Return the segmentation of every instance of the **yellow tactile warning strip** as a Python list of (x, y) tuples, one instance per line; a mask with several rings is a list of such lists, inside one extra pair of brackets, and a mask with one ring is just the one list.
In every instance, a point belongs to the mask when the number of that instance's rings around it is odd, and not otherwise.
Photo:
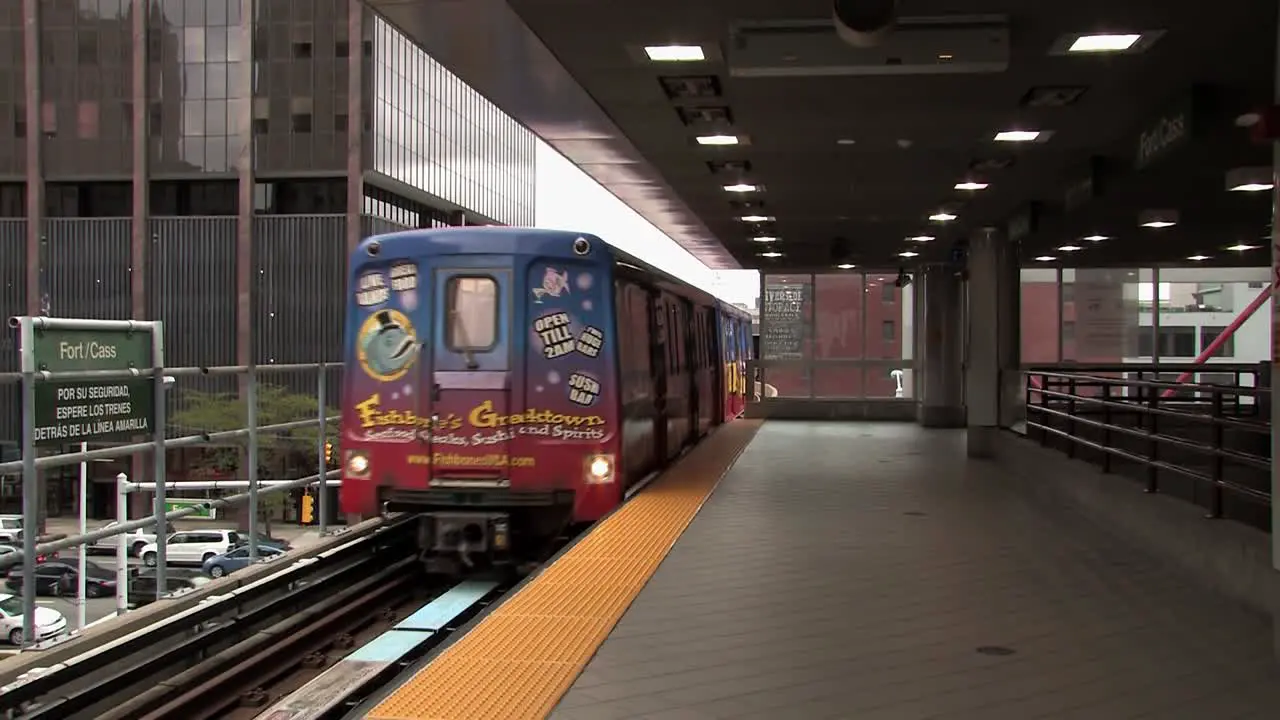
[(467, 634), (371, 711), (368, 720), (538, 720), (546, 717), (582, 671), (733, 463), (754, 437), (761, 421), (739, 420), (721, 428), (650, 486), (619, 509), (512, 597), (507, 599)]

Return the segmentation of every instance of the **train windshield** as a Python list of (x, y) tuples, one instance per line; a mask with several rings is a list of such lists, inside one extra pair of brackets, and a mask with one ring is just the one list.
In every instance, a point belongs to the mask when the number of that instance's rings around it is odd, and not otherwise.
[(476, 351), (486, 351), (494, 347), (498, 334), (498, 284), (493, 277), (456, 275), (448, 279), (446, 315), (447, 319), (445, 340), (448, 348), (463, 355), (469, 370), (478, 368), (475, 356)]

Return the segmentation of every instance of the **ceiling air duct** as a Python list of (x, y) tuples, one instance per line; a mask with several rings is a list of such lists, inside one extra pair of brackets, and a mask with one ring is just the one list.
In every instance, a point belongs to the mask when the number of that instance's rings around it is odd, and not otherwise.
[(833, 14), (836, 33), (845, 43), (858, 48), (870, 48), (878, 46), (892, 31), (897, 20), (896, 11), (897, 0), (833, 0)]

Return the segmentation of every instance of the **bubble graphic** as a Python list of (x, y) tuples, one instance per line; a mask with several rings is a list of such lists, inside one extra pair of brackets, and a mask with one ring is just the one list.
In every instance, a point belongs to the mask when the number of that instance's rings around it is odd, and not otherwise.
[(547, 378), (548, 383), (554, 385), (559, 383), (561, 379), (560, 374), (556, 371), (553, 370), (548, 373)]
[(591, 311), (593, 308), (593, 302), (590, 298), (582, 301), (581, 306), (584, 311)]
[(538, 385), (534, 388), (536, 393), (542, 393), (545, 389), (543, 385)]
[(411, 396), (413, 393), (413, 389), (411, 385), (406, 385), (402, 388), (401, 393), (405, 396)]
[(391, 399), (393, 400), (397, 400), (401, 397), (399, 392), (393, 392), (391, 395)]
[(407, 311), (415, 310), (418, 306), (418, 296), (416, 291), (409, 290), (411, 291), (406, 291), (401, 294), (401, 301), (403, 308)]
[(576, 284), (579, 290), (586, 290), (592, 287), (593, 283), (593, 278), (592, 273), (584, 272), (579, 274), (576, 279)]

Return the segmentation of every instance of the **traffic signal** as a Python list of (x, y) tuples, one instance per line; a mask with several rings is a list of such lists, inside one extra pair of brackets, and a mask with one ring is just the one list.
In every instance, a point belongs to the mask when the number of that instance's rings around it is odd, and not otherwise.
[(325, 442), (324, 451), (325, 461), (327, 466), (331, 466), (333, 461), (334, 447), (332, 442), (327, 441)]
[(314, 512), (314, 498), (310, 492), (305, 492), (302, 497), (301, 506), (300, 520), (302, 524), (310, 524), (315, 521)]

